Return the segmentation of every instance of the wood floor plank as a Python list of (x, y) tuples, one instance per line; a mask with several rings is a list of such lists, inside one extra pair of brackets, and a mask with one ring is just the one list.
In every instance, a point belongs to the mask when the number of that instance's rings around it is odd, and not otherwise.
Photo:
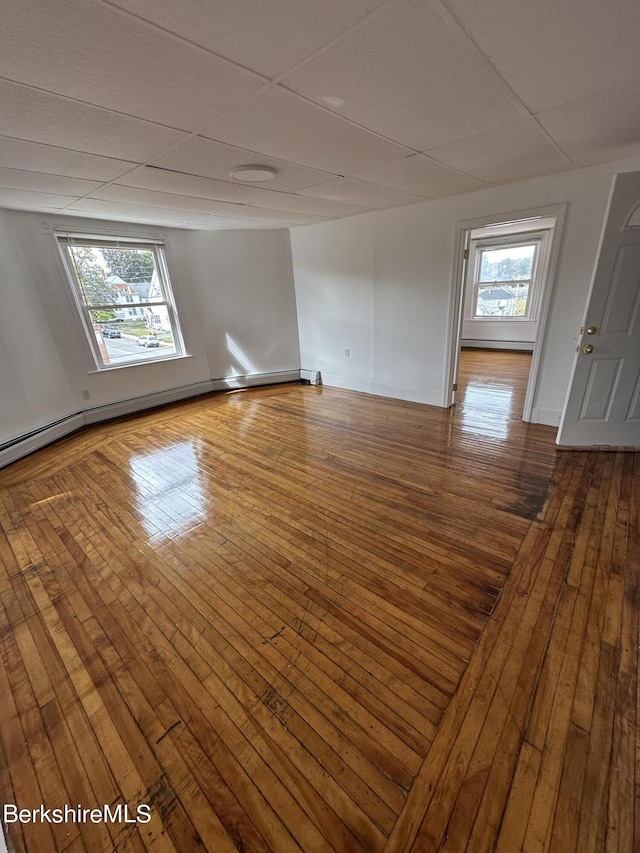
[[(378, 811), (380, 811), (381, 805), (379, 802), (376, 807)], [(196, 598), (196, 603), (201, 599), (197, 598)], [(261, 689), (263, 693), (264, 691), (264, 687), (262, 687)], [(227, 627), (230, 627), (229, 623), (224, 623), (227, 624)], [(175, 618), (173, 624), (175, 624)], [(162, 587), (162, 583), (160, 586)], [(121, 596), (122, 598), (122, 594), (121, 592)], [(266, 684), (266, 682), (263, 683)]]
[[(535, 602), (530, 605), (532, 591), (547, 584), (552, 561), (543, 559), (566, 494), (561, 483), (571, 480), (572, 472), (569, 465), (560, 460), (562, 469), (550, 498), (545, 520), (532, 526), (524, 540), (513, 570), (517, 573), (517, 583), (506, 587), (495, 614), (485, 630), (482, 639), (430, 750), (429, 763), (424, 765), (414, 784), (403, 813), (394, 828), (387, 845), (389, 851), (410, 850), (413, 844), (429, 844), (424, 839), (414, 842), (424, 818), (440, 822), (435, 831), (440, 837), (449, 820), (449, 810), (453, 805), (476, 741), (496, 691), (497, 680), (509, 656), (514, 641), (520, 630), (524, 612), (529, 607), (534, 613), (541, 595), (538, 591)], [(443, 808), (433, 809), (432, 803), (437, 783), (448, 800)]]
[[(160, 621), (170, 637), (176, 642), (175, 627), (164, 618), (159, 608), (149, 602), (147, 606), (148, 613), (140, 608), (136, 595), (132, 595), (126, 585), (119, 583), (115, 586), (119, 600), (137, 610), (147, 631), (147, 636), (153, 638), (153, 644), (148, 651), (155, 653), (168, 650), (167, 636), (157, 624), (156, 619)], [(181, 652), (172, 656), (181, 687), (172, 679), (168, 688), (171, 695), (179, 695), (181, 691), (192, 689), (198, 698), (198, 703), (206, 705), (209, 701), (197, 675), (192, 668), (195, 650), (187, 651), (188, 661), (182, 657), (189, 644), (182, 646)], [(218, 773), (221, 767), (226, 768), (219, 778), (228, 779), (237, 792), (250, 792), (251, 788), (246, 779), (246, 773), (227, 759), (223, 749), (219, 749)], [(98, 566), (100, 562), (100, 552), (93, 549), (100, 543), (100, 533), (94, 532), (90, 543), (84, 536), (75, 518), (63, 512), (64, 523), (74, 532), (75, 541), (83, 544), (92, 556)], [(289, 834), (276, 822), (268, 823), (264, 816), (262, 823), (273, 844), (285, 848), (291, 841)], [(201, 737), (210, 740), (214, 733), (209, 733), (200, 715), (196, 714), (194, 718), (189, 720), (190, 725), (201, 731)], [(103, 543), (108, 560), (115, 566), (122, 557), (114, 547), (114, 543)], [(244, 830), (245, 836), (251, 837), (252, 827), (248, 822)], [(90, 529), (91, 519), (85, 516), (86, 529)], [(227, 794), (227, 806), (231, 809), (231, 794)], [(222, 718), (216, 716), (216, 723), (221, 724), (225, 722)], [(262, 797), (258, 795), (258, 802), (262, 802)], [(250, 809), (249, 804), (245, 802), (245, 808)]]

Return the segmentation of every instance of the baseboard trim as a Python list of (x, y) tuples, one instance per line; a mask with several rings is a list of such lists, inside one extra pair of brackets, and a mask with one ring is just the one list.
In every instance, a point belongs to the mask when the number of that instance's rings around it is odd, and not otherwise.
[(324, 385), (363, 393), (427, 405), (442, 406), (441, 396), (436, 392), (409, 386), (404, 386), (373, 381), (356, 379), (334, 374), (322, 374), (322, 381)]
[(559, 426), (562, 413), (560, 411), (541, 408), (533, 408), (531, 415), (531, 422), (555, 427)]
[(300, 381), (301, 371), (297, 369), (240, 376), (231, 376), (208, 380), (83, 410), (38, 428), (8, 441), (0, 446), (0, 469), (56, 441), (88, 426), (214, 392), (266, 385)]
[(422, 404), (441, 407), (442, 403), (441, 392), (431, 391), (426, 389), (376, 382), (369, 382), (369, 393), (375, 395)]

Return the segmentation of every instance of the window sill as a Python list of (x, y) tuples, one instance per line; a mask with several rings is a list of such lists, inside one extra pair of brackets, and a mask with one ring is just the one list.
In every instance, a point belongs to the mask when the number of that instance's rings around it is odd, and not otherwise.
[(465, 322), (487, 322), (485, 321), (494, 322), (535, 322), (535, 318), (519, 315), (520, 316), (503, 315), (499, 316), (489, 315), (481, 315), (483, 316), (478, 316), (467, 319)]
[(146, 366), (157, 363), (165, 364), (171, 362), (194, 358), (192, 354), (185, 353), (180, 355), (169, 355), (165, 357), (158, 357), (144, 361), (143, 360), (115, 365), (106, 365), (100, 368), (87, 371), (88, 375), (104, 374), (105, 373), (135, 367)]

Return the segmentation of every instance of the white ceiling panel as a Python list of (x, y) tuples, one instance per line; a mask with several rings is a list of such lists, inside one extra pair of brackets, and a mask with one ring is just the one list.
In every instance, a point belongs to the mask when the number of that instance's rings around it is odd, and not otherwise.
[(88, 194), (101, 186), (100, 182), (68, 177), (12, 169), (0, 167), (0, 187), (19, 189), (62, 195), (79, 197)]
[(217, 230), (221, 229), (226, 230), (276, 230), (287, 229), (291, 227), (295, 227), (297, 223), (283, 223), (278, 221), (272, 222), (266, 220), (236, 219), (227, 219), (217, 216), (212, 216), (207, 226), (207, 230)]
[(76, 200), (76, 197), (56, 194), (49, 194), (41, 192), (34, 192), (26, 190), (5, 188), (0, 188), (0, 205), (7, 207), (19, 207), (33, 210), (52, 209), (62, 209)]
[(227, 108), (262, 85), (261, 78), (184, 41), (180, 40), (98, 0), (5, 0), (0, 31), (0, 75), (52, 92), (149, 120), (188, 130), (195, 130), (203, 120)]
[(127, 186), (216, 200), (227, 201), (244, 204), (260, 200), (264, 191), (259, 187), (226, 181), (222, 181), (171, 171), (167, 171), (161, 168), (147, 166), (139, 168), (123, 177), (118, 183)]
[(235, 0), (231, 2), (207, 2), (203, 0), (114, 0), (114, 5), (130, 11), (222, 56), (227, 57), (241, 65), (272, 77), (296, 64), (327, 43), (385, 1), (383, 0), (312, 0)]
[(147, 205), (159, 208), (171, 209), (204, 213), (216, 213), (227, 216), (236, 214), (242, 215), (244, 205), (193, 197), (185, 195), (112, 184), (95, 193), (94, 197), (100, 199), (140, 205)]
[(296, 225), (313, 224), (337, 217), (314, 215), (296, 211), (283, 211), (251, 205), (245, 208), (245, 215), (254, 219), (272, 222), (279, 222), (284, 225), (287, 224)]
[(302, 195), (331, 200), (376, 209), (380, 209), (410, 204), (423, 200), (413, 195), (373, 184), (353, 178), (340, 178), (301, 191)]
[(278, 87), (273, 87), (253, 99), (245, 105), (209, 125), (203, 132), (208, 137), (298, 164), (339, 175), (350, 174), (407, 156), (411, 151), (356, 126)]
[(83, 178), (102, 182), (111, 180), (133, 168), (134, 164), (130, 162), (112, 159), (42, 144), (29, 142), (19, 139), (0, 136), (0, 166), (8, 168), (79, 178)]
[(519, 108), (497, 83), (494, 76), (467, 51), (459, 38), (426, 3), (417, 8), (408, 1), (389, 7), (362, 27), (283, 79), (282, 84), (320, 104), (326, 103), (325, 98), (339, 98), (343, 103), (332, 110), (389, 138), (420, 151), (504, 124), (520, 115)]
[(185, 137), (181, 132), (60, 97), (6, 81), (0, 80), (0, 111), (3, 135), (118, 159), (143, 162)]
[(87, 198), (78, 201), (64, 213), (71, 215), (77, 215), (122, 221), (156, 224), (184, 226), (207, 228), (216, 217), (194, 213), (182, 212), (178, 216), (174, 210), (155, 208), (149, 206), (131, 205), (123, 203)]
[(429, 156), (444, 164), (487, 182), (506, 182), (570, 167), (570, 161), (550, 141), (534, 120), (522, 120), (467, 139), (429, 150)]
[(500, 73), (533, 112), (538, 112), (617, 85), (640, 75), (640, 53), (638, 49), (638, 33), (640, 29), (640, 3), (633, 0), (547, 0), (444, 0), (447, 5)]
[(292, 212), (280, 215), (280, 211), (265, 210), (261, 208), (182, 195), (116, 185), (115, 184), (98, 191), (94, 197), (100, 199), (139, 205), (148, 205), (153, 207), (200, 213), (208, 213), (235, 218), (267, 219), (265, 220), (281, 219), (288, 222), (315, 222), (328, 217), (308, 216), (303, 213)]
[(635, 106), (640, 101), (640, 80), (540, 114), (537, 118), (568, 156), (582, 165), (590, 165), (629, 157), (640, 154), (640, 114)]
[(335, 218), (367, 212), (367, 208), (363, 206), (358, 206), (325, 199), (313, 198), (297, 195), (278, 193), (271, 193), (268, 199), (260, 200), (260, 205), (264, 208), (310, 214), (316, 216), (328, 218)]
[(329, 211), (329, 203), (322, 201), (317, 202), (300, 196), (266, 189), (261, 185), (255, 186), (227, 181), (219, 181), (192, 175), (188, 175), (147, 166), (138, 168), (115, 183), (114, 186), (132, 187), (192, 197), (233, 203), (237, 205), (251, 204), (262, 207), (306, 213), (323, 216), (339, 216), (362, 212), (366, 208), (332, 204)]
[(268, 166), (276, 170), (277, 174), (273, 180), (269, 182), (269, 187), (275, 190), (291, 192), (335, 178), (334, 174), (299, 166), (261, 154), (216, 142), (200, 137), (193, 137), (152, 161), (153, 165), (180, 172), (228, 181), (231, 170), (240, 166), (259, 164)]
[(484, 186), (480, 181), (452, 170), (421, 155), (417, 154), (402, 160), (393, 162), (382, 167), (358, 174), (360, 179), (426, 198), (438, 198), (468, 191)]

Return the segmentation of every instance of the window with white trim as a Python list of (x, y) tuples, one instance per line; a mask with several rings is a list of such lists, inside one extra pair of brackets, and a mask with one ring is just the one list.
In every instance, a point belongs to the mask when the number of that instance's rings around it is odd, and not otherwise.
[(473, 284), (473, 303), (471, 317), (476, 319), (534, 320), (537, 300), (534, 294), (541, 235), (518, 235), (510, 241), (498, 240), (489, 240), (478, 242), (475, 248), (475, 266)]
[(160, 360), (184, 354), (183, 340), (172, 292), (162, 243), (153, 241), (117, 239), (65, 234), (57, 237), (65, 268), (83, 323), (89, 345), (98, 369), (105, 369)]

